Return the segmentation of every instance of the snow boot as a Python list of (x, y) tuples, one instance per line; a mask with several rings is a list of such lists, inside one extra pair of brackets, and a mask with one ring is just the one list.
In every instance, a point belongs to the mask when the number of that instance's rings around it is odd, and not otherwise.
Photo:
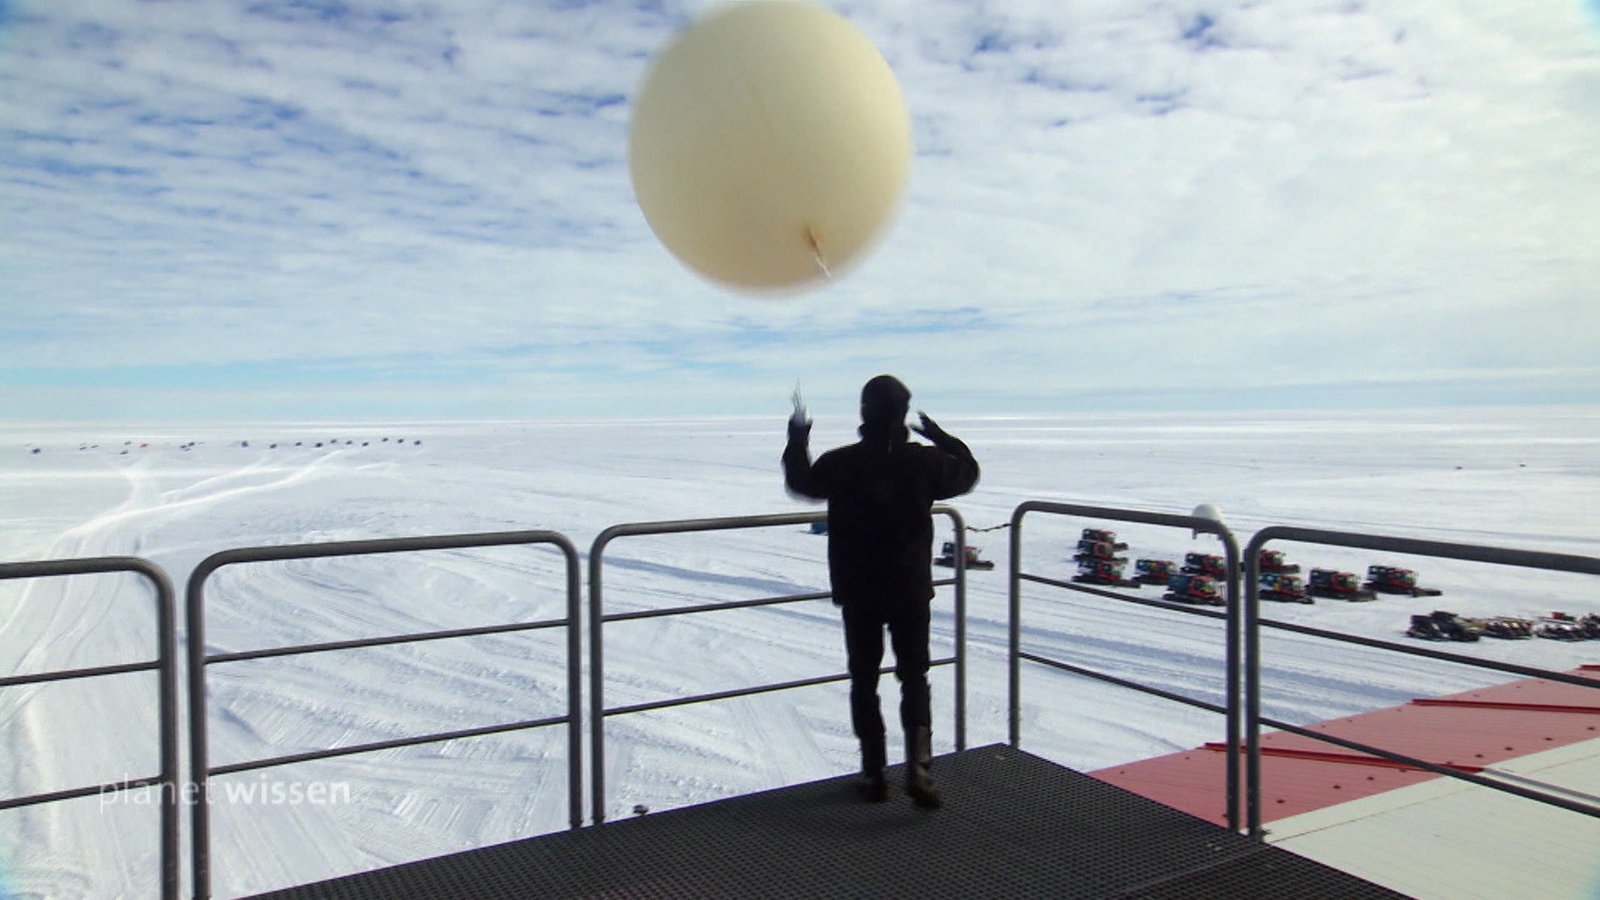
[(917, 807), (925, 809), (938, 809), (942, 807), (942, 797), (935, 788), (930, 774), (931, 764), (931, 730), (926, 726), (919, 726), (909, 731), (906, 737), (906, 775), (905, 790)]
[(881, 735), (876, 741), (862, 741), (862, 760), (861, 770), (857, 783), (857, 791), (861, 798), (869, 802), (878, 803), (886, 802), (889, 798), (889, 789), (885, 774), (886, 760), (886, 746)]

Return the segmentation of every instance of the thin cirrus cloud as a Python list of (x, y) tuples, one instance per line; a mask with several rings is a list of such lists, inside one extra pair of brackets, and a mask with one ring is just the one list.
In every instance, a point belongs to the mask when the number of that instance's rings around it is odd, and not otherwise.
[(1594, 353), (1600, 236), (1600, 37), (1593, 0), (1506, 11), (1490, 0), (1258, 3), (1180, 0), (837, 2), (893, 65), (912, 114), (917, 157), (904, 209), (872, 257), (824, 289), (778, 300), (734, 296), (687, 273), (655, 241), (633, 201), (625, 156), (630, 100), (654, 52), (710, 2), (401, 2), (397, 0), (9, 0), (0, 14), (0, 415), (17, 418), (512, 416), (779, 411), (798, 378), (814, 402), (848, 410), (855, 386), (877, 371), (899, 372), (927, 402), (982, 412), (1093, 407), (1330, 406), (1600, 401), (1600, 360)]

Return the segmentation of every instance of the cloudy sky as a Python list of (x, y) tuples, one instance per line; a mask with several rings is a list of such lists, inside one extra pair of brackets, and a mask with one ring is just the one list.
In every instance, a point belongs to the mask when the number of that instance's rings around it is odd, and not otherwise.
[(931, 412), (1399, 406), (1410, 404), (1600, 402), (1600, 0), (830, 0), (879, 47), (897, 76), (912, 118), (916, 155), (903, 209), (872, 256), (824, 288), (779, 300), (731, 294), (684, 269), (655, 239), (634, 200), (627, 167), (628, 116), (651, 57), (711, 3), (687, 0), (0, 0), (0, 417), (17, 419), (537, 417), (769, 412), (782, 417), (797, 379), (817, 411), (849, 413), (859, 383), (882, 370), (901, 374)]

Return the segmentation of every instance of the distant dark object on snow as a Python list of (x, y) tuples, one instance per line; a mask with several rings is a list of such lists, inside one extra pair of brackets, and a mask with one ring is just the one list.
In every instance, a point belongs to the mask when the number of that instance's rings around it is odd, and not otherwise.
[(418, 439), (413, 441), (414, 446), (420, 446), (422, 442), (420, 441), (422, 440)]
[(248, 448), (249, 444), (248, 440), (244, 440), (239, 444), (243, 448)]
[(32, 454), (36, 455), (41, 453), (41, 448), (36, 447), (31, 450)]

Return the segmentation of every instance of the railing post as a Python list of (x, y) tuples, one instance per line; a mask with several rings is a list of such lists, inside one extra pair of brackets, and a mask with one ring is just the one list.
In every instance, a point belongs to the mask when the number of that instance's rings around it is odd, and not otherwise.
[(966, 749), (967, 669), (966, 638), (966, 615), (967, 611), (965, 545), (966, 526), (958, 511), (951, 507), (941, 505), (935, 507), (934, 512), (948, 515), (953, 520), (956, 550), (953, 556), (953, 567), (955, 574), (954, 596), (955, 616), (954, 628), (955, 658), (955, 745), (958, 752)]
[[(1240, 830), (1239, 788), (1241, 705), (1239, 668), (1241, 635), (1240, 551), (1236, 539), (1222, 522), (1209, 518), (1039, 501), (1025, 501), (1014, 509), (1011, 520), (1011, 551), (1009, 587), (1009, 739), (1012, 747), (1020, 747), (1021, 584), (1024, 579), (1022, 568), (1022, 523), (1027, 513), (1035, 511), (1086, 518), (1133, 522), (1215, 534), (1224, 546), (1226, 566), (1225, 664), (1226, 702), (1221, 710), (1225, 714), (1227, 816), (1231, 830)], [(1082, 674), (1105, 678), (1102, 674), (1078, 670)]]
[[(582, 826), (581, 721), (581, 644), (578, 621), (581, 610), (581, 585), (577, 550), (563, 534), (547, 531), (444, 535), (244, 548), (221, 551), (202, 560), (190, 575), (187, 588), (188, 666), (192, 808), (191, 821), (193, 897), (204, 899), (211, 894), (211, 835), (209, 809), (209, 777), (214, 774), (410, 745), (562, 723), (568, 727), (569, 826), (575, 829)], [(565, 716), (540, 721), (522, 721), (322, 751), (213, 768), (209, 764), (207, 725), (206, 667), (212, 661), (232, 661), (301, 652), (312, 652), (565, 626), (567, 630), (567, 708)], [(205, 637), (204, 584), (217, 570), (231, 564), (524, 545), (549, 544), (558, 547), (565, 560), (565, 619), (472, 628), (298, 646), (213, 656), (207, 652)]]
[[(1241, 619), (1248, 619), (1254, 609), (1254, 605), (1246, 604), (1241, 617), (1240, 550), (1232, 532), (1219, 522), (1216, 533), (1224, 545), (1226, 556), (1226, 598), (1228, 613), (1226, 624), (1228, 635), (1226, 643), (1226, 687), (1228, 699), (1226, 718), (1227, 760), (1226, 779), (1228, 824), (1231, 830), (1237, 833), (1241, 830), (1240, 788), (1241, 738), (1242, 717), (1240, 708), (1241, 674), (1241, 644), (1245, 627)], [(1248, 584), (1254, 584), (1257, 561), (1246, 559), (1244, 565)], [(1254, 590), (1246, 586), (1246, 593), (1253, 603), (1255, 595)]]
[[(1253, 534), (1244, 552), (1247, 568), (1247, 613), (1244, 638), (1245, 656), (1247, 810), (1248, 834), (1263, 839), (1265, 835), (1260, 807), (1261, 751), (1260, 729), (1265, 717), (1261, 714), (1260, 629), (1258, 574), (1260, 552), (1270, 541), (1281, 540), (1508, 566), (1600, 576), (1600, 558), (1337, 531), (1290, 526), (1270, 526)], [(1386, 642), (1363, 638), (1355, 643), (1451, 661), (1474, 667), (1591, 686), (1595, 686), (1594, 680), (1574, 678), (1562, 673), (1426, 650), (1404, 650)], [(1470, 775), (1440, 772), (1477, 783), (1494, 784)], [(1361, 751), (1393, 756), (1379, 747)], [(1565, 805), (1564, 801), (1544, 800), (1555, 805)], [(1522, 794), (1499, 784), (1499, 789)], [(1322, 741), (1330, 738), (1306, 733)], [(1271, 723), (1283, 728), (1288, 723)]]
[(161, 745), (160, 754), (163, 784), (162, 843), (163, 897), (177, 899), (180, 889), (179, 816), (184, 793), (179, 786), (179, 735), (176, 618), (174, 588), (166, 572), (152, 563), (146, 563), (145, 574), (156, 582), (158, 599), (160, 711)]
[(1014, 749), (1020, 749), (1020, 735), (1021, 646), (1020, 635), (1022, 567), (1022, 523), (1026, 510), (1023, 504), (1014, 509), (1010, 522), (1009, 537), (1008, 623), (1008, 743)]
[[(142, 576), (154, 586), (157, 617), (157, 650), (154, 662), (0, 678), (0, 683), (25, 684), (59, 680), (73, 680), (156, 668), (158, 679), (158, 731), (160, 775), (155, 785), (160, 793), (160, 817), (161, 897), (176, 898), (180, 890), (179, 816), (182, 793), (179, 788), (176, 639), (173, 584), (164, 569), (149, 561), (138, 557), (95, 557), (91, 558), (0, 563), (0, 580), (128, 572)], [(34, 796), (15, 799), (48, 802), (45, 798)], [(83, 789), (63, 793), (82, 795)]]
[(592, 543), (588, 558), (589, 566), (589, 608), (588, 612), (590, 668), (590, 761), (591, 823), (599, 826), (605, 819), (604, 803), (605, 791), (603, 668), (604, 649), (603, 640), (603, 580), (601, 560), (605, 548), (620, 531), (618, 526), (612, 526), (602, 531)]
[[(608, 713), (604, 698), (604, 625), (608, 618), (604, 611), (604, 552), (611, 542), (621, 536), (672, 534), (811, 523), (826, 520), (825, 513), (813, 512), (620, 524), (609, 527), (596, 536), (589, 553), (589, 619), (591, 798), (591, 820), (596, 826), (605, 822), (605, 719)], [(939, 503), (933, 506), (930, 513), (950, 516), (954, 524), (957, 546), (954, 585), (955, 589), (954, 658), (936, 663), (955, 666), (955, 741), (957, 750), (965, 749), (966, 681), (965, 623), (966, 607), (964, 550), (965, 524), (957, 510)], [(765, 686), (772, 689), (784, 689), (845, 680), (847, 674)], [(732, 604), (737, 605), (764, 604), (828, 597), (824, 594), (798, 595)], [(761, 689), (747, 689), (688, 699), (689, 703), (757, 692)], [(671, 615), (685, 610), (663, 610), (649, 615)], [(694, 611), (703, 611), (709, 607), (696, 607)], [(638, 706), (624, 711), (641, 711)]]
[(566, 558), (567, 590), (567, 660), (568, 706), (570, 722), (568, 729), (568, 807), (569, 828), (575, 830), (583, 827), (582, 776), (582, 757), (583, 738), (581, 725), (582, 705), (582, 659), (580, 622), (582, 609), (582, 581), (576, 548), (564, 538), (557, 544)]
[(1266, 835), (1261, 820), (1260, 798), (1261, 784), (1260, 757), (1260, 618), (1259, 577), (1260, 553), (1264, 542), (1258, 542), (1259, 533), (1249, 541), (1245, 553), (1246, 574), (1245, 578), (1244, 645), (1245, 769), (1246, 832), (1250, 836), (1263, 841)]
[(210, 831), (208, 785), (209, 768), (206, 713), (207, 704), (205, 671), (206, 651), (203, 606), (204, 601), (203, 584), (220, 563), (216, 554), (202, 561), (191, 574), (186, 587), (186, 628), (189, 706), (190, 770), (191, 774), (187, 792), (191, 807), (191, 893), (195, 900), (207, 900), (211, 897), (210, 874)]

